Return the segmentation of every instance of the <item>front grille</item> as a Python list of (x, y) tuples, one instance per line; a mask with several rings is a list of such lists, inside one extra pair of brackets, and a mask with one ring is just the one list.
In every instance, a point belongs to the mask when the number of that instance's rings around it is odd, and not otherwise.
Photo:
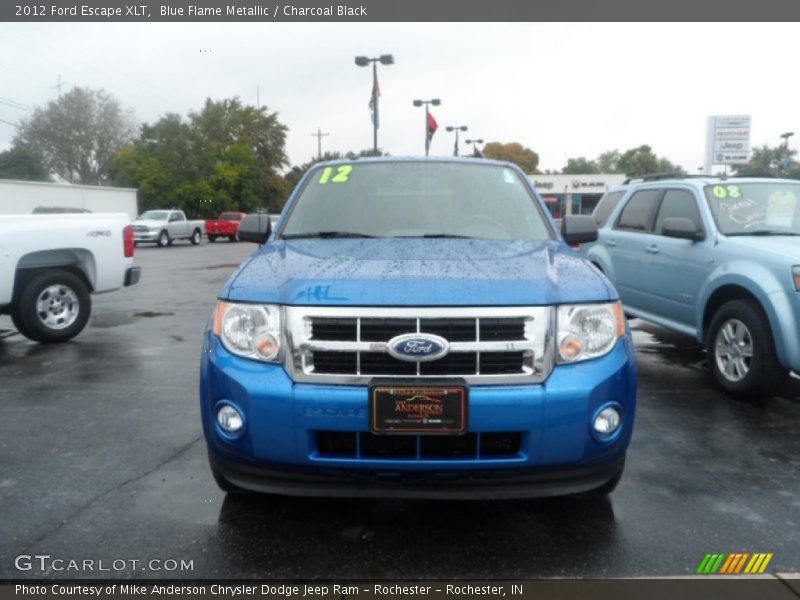
[(474, 432), (458, 436), (390, 435), (378, 435), (367, 432), (347, 432), (317, 431), (315, 437), (318, 457), (326, 458), (353, 458), (387, 460), (397, 459), (410, 460), (428, 460), (459, 459), (474, 460), (518, 457), (521, 448), (522, 436), (521, 432)]
[[(551, 307), (499, 308), (424, 308), (286, 307), (285, 312), (290, 351), (287, 355), (287, 367), (296, 381), (336, 383), (367, 383), (374, 377), (464, 377), (468, 383), (502, 382), (542, 381), (552, 368), (552, 330), (553, 312)], [(437, 335), (449, 342), (449, 351), (439, 359), (419, 362), (397, 359), (388, 353), (388, 342), (397, 336), (415, 333)]]

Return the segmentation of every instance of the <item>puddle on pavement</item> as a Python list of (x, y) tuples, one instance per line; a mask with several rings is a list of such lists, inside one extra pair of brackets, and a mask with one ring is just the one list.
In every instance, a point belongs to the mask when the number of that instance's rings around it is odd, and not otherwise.
[(105, 328), (110, 328), (130, 324), (135, 322), (137, 318), (150, 318), (162, 316), (171, 316), (175, 313), (166, 312), (142, 311), (131, 314), (127, 313), (115, 312), (98, 314), (92, 318), (90, 323), (92, 327)]

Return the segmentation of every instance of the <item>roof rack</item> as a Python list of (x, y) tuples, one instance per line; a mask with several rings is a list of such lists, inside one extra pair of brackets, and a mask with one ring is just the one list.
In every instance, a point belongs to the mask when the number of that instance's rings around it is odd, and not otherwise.
[(691, 179), (702, 178), (706, 179), (710, 178), (719, 179), (725, 179), (726, 176), (705, 174), (689, 174), (678, 172), (667, 172), (663, 173), (654, 173), (631, 177), (627, 178), (623, 183), (624, 186), (634, 181), (643, 181), (641, 182), (668, 180), (673, 179)]

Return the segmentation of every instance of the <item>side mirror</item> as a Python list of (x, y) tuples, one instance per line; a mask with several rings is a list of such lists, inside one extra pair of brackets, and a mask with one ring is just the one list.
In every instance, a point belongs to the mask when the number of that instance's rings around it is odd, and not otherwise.
[(693, 221), (684, 217), (665, 218), (662, 224), (661, 234), (668, 237), (697, 241), (704, 239), (703, 232), (698, 230)]
[(238, 231), (238, 236), (240, 240), (261, 244), (265, 244), (271, 233), (271, 222), (267, 213), (258, 213), (245, 216), (240, 225)]
[(565, 242), (570, 245), (593, 242), (598, 239), (598, 229), (593, 217), (589, 215), (569, 215), (564, 217), (561, 223), (561, 234)]

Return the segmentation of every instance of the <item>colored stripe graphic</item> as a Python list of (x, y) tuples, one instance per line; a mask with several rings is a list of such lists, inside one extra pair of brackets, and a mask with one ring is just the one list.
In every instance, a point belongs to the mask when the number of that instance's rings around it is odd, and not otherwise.
[(763, 574), (774, 555), (773, 553), (754, 553), (740, 552), (731, 554), (721, 553), (707, 553), (703, 558), (696, 570), (696, 574), (725, 574), (729, 575), (740, 574)]

